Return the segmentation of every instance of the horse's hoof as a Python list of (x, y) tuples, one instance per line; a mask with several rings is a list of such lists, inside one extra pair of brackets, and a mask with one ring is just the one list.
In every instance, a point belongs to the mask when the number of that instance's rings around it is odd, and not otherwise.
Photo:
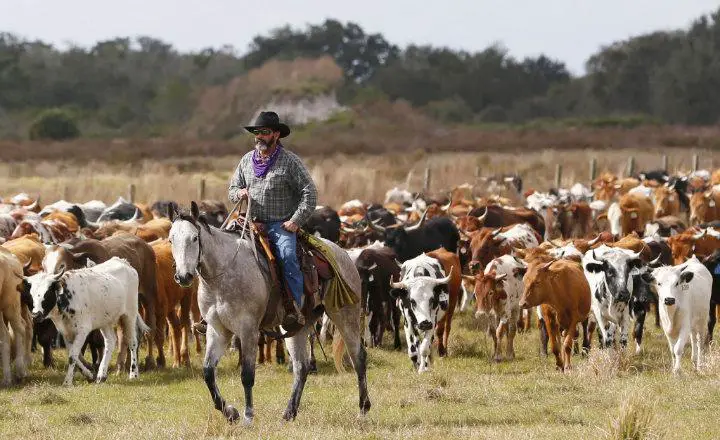
[(237, 421), (240, 417), (238, 410), (231, 405), (226, 405), (224, 409), (223, 410), (223, 414), (226, 418), (229, 423), (233, 423)]
[(283, 415), (283, 419), (286, 421), (294, 421), (297, 415), (297, 412), (292, 410), (288, 408), (289, 409), (286, 409)]
[(309, 363), (308, 374), (313, 374), (318, 373), (316, 362), (314, 360)]

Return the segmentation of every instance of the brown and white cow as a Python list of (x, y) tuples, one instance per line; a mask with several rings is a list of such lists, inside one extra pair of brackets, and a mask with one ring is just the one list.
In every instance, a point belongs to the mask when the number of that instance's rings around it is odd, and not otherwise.
[(538, 246), (542, 240), (538, 233), (528, 224), (524, 223), (497, 229), (484, 228), (479, 232), (473, 235), (470, 246), (471, 246), (472, 256), (469, 266), (473, 273), (486, 265), (494, 258), (510, 253), (513, 248), (524, 249)]
[(668, 216), (678, 216), (680, 212), (680, 201), (676, 191), (674, 188), (662, 185), (655, 188), (654, 193), (655, 202), (654, 217), (656, 219)]
[(690, 225), (693, 226), (701, 223), (705, 223), (720, 219), (720, 191), (716, 191), (712, 190), (701, 192), (697, 192), (693, 193), (690, 199)]

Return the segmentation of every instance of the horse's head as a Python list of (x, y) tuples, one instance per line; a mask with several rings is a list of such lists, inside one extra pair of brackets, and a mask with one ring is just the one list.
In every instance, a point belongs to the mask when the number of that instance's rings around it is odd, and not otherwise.
[(171, 244), (172, 253), (175, 263), (175, 272), (174, 279), (181, 287), (188, 287), (192, 284), (197, 268), (200, 263), (201, 254), (200, 237), (200, 216), (198, 206), (193, 200), (191, 203), (191, 215), (184, 214), (180, 214), (174, 206), (168, 206), (168, 216), (172, 222), (172, 224), (169, 234), (169, 240)]

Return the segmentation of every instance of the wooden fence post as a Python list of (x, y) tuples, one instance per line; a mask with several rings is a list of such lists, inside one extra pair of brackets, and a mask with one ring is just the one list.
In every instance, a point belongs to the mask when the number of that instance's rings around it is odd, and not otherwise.
[(63, 200), (69, 201), (70, 200), (69, 193), (69, 186), (66, 184), (63, 189)]
[(555, 177), (555, 188), (560, 188), (562, 176), (562, 165), (560, 164), (556, 164)]
[(631, 177), (634, 173), (635, 167), (635, 159), (633, 156), (629, 156), (626, 171), (626, 175), (627, 177)]
[(423, 190), (427, 192), (430, 188), (431, 178), (431, 169), (429, 165), (430, 164), (428, 164), (425, 169), (424, 177)]
[(198, 189), (198, 200), (200, 201), (205, 200), (206, 186), (206, 180), (202, 177), (199, 182)]
[(596, 158), (593, 157), (590, 162), (590, 168), (589, 179), (592, 185), (592, 183), (596, 178), (597, 167), (597, 163)]
[(693, 154), (692, 157), (692, 171), (698, 171), (699, 167), (699, 154)]
[(135, 201), (136, 192), (136, 188), (135, 184), (131, 184), (133, 183), (129, 184), (128, 191), (129, 201), (130, 203), (134, 203)]
[(661, 161), (662, 160), (661, 164), (662, 170), (667, 171), (669, 172), (668, 167), (668, 156), (666, 155), (662, 155)]

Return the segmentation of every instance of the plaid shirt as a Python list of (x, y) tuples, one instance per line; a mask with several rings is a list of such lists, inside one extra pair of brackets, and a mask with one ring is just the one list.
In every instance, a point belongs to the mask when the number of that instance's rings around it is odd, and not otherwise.
[(252, 159), (253, 151), (246, 153), (240, 161), (230, 181), (228, 196), (231, 203), (237, 203), (239, 199), (238, 195), (239, 189), (248, 188), (252, 200), (251, 215), (258, 221), (265, 223), (269, 222), (290, 220), (302, 227), (314, 211), (317, 203), (317, 189), (307, 169), (297, 155), (283, 148), (272, 167), (264, 177), (256, 177), (253, 168)]

